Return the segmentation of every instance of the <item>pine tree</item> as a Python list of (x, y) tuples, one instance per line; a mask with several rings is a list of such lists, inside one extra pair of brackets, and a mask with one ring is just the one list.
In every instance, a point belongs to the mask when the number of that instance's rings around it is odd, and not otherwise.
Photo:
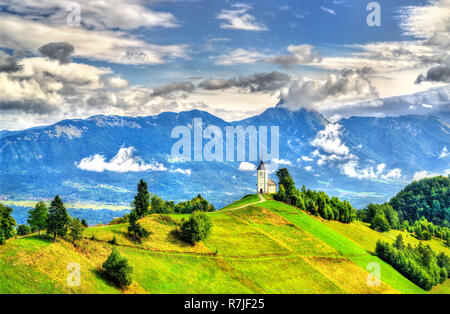
[(116, 248), (113, 248), (112, 252), (102, 266), (103, 266), (104, 272), (106, 276), (120, 287), (125, 287), (130, 285), (132, 281), (131, 275), (133, 270), (129, 264), (127, 259), (121, 256), (119, 252)]
[(49, 212), (47, 220), (47, 233), (53, 234), (53, 240), (56, 241), (56, 236), (64, 237), (67, 233), (67, 227), (69, 223), (70, 218), (64, 206), (63, 202), (59, 196), (57, 195), (51, 203)]
[(138, 222), (138, 217), (135, 211), (136, 210), (132, 210), (128, 217), (129, 223), (128, 232), (131, 239), (136, 242), (141, 243), (142, 239), (144, 238), (148, 238), (150, 234), (150, 233), (141, 226)]
[(148, 191), (148, 187), (147, 183), (143, 180), (141, 179), (138, 184), (138, 191), (134, 198), (133, 205), (135, 210), (138, 217), (139, 218), (141, 218), (147, 214), (150, 203), (150, 195)]
[(45, 229), (46, 227), (48, 212), (47, 206), (44, 202), (40, 201), (35, 206), (35, 207), (28, 212), (28, 219), (27, 221), (33, 231), (37, 230), (39, 235), (40, 235), (40, 231)]

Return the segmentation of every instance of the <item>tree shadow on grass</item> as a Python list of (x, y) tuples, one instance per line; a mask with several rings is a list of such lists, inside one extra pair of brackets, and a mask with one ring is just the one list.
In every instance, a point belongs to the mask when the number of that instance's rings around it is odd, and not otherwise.
[(187, 242), (182, 238), (180, 230), (176, 229), (175, 229), (170, 232), (169, 232), (167, 236), (167, 240), (171, 243), (183, 248), (189, 247), (190, 248), (194, 247), (195, 245), (189, 242)]
[(103, 283), (107, 286), (111, 288), (113, 288), (117, 290), (122, 291), (122, 289), (113, 282), (107, 278), (106, 277), (103, 270), (99, 269), (93, 269), (89, 271), (94, 275), (97, 280)]
[(41, 242), (50, 243), (54, 243), (53, 238), (54, 237), (46, 234), (37, 235), (39, 234), (31, 234), (33, 235), (29, 235), (18, 238), (19, 241), (24, 239), (29, 240), (36, 240)]

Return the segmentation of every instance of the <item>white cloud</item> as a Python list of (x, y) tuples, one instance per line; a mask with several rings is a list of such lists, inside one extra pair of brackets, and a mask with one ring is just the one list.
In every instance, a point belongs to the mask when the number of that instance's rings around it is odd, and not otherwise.
[[(115, 0), (111, 2), (99, 0), (77, 0), (76, 3), (80, 6), (81, 12), (81, 23), (83, 27), (98, 29), (116, 29), (129, 30), (141, 27), (165, 27), (170, 28), (179, 26), (177, 20), (171, 13), (165, 12), (160, 12), (149, 9), (144, 0)], [(75, 2), (71, 0), (48, 0), (44, 1), (34, 0), (6, 0), (5, 4), (10, 11), (25, 15), (30, 19), (39, 20), (44, 20), (49, 23), (56, 24), (65, 24), (70, 12), (75, 12), (74, 7), (68, 5)]]
[(190, 169), (184, 169), (178, 168), (174, 170), (170, 170), (171, 173), (177, 173), (190, 176), (192, 174), (192, 170)]
[(152, 164), (147, 164), (139, 157), (134, 155), (136, 151), (134, 147), (122, 147), (118, 152), (111, 160), (107, 162), (105, 156), (97, 154), (83, 159), (75, 165), (80, 169), (95, 172), (102, 172), (107, 171), (123, 173), (130, 172), (159, 171), (168, 171), (163, 165), (158, 163)]
[(351, 160), (342, 165), (339, 166), (343, 174), (351, 178), (356, 178), (360, 180), (364, 179), (368, 179), (372, 180), (381, 178), (385, 180), (392, 179), (400, 179), (402, 175), (401, 173), (401, 169), (397, 168), (389, 170), (390, 171), (385, 172), (386, 166), (385, 164), (379, 164), (375, 169), (372, 167), (363, 168), (361, 169), (357, 160)]
[(336, 12), (333, 10), (332, 9), (321, 6), (322, 7), (320, 7), (322, 11), (326, 12), (333, 15), (336, 15)]
[(446, 169), (443, 174), (441, 173), (434, 173), (426, 171), (421, 171), (414, 173), (413, 178), (414, 181), (417, 181), (422, 179), (427, 178), (450, 174), (450, 169)]
[(319, 63), (322, 61), (322, 57), (318, 51), (314, 51), (314, 47), (310, 45), (304, 44), (305, 45), (300, 45), (296, 46), (294, 45), (290, 45), (286, 48), (289, 54), (268, 58), (266, 61), (273, 64), (279, 64), (288, 69), (292, 68), (295, 65)]
[(306, 77), (302, 77), (292, 82), (288, 89), (282, 92), (282, 97), (283, 103), (281, 106), (291, 110), (297, 110), (302, 108), (319, 110), (319, 112), (325, 109), (336, 106), (338, 104), (345, 102), (370, 99), (378, 96), (378, 92), (366, 76), (373, 70), (369, 68), (355, 69), (353, 68), (348, 68), (329, 74), (326, 79), (314, 79)]
[(448, 151), (446, 146), (445, 146), (442, 151), (439, 157), (439, 159), (442, 159), (447, 157), (450, 156), (450, 153)]
[(240, 167), (239, 165), (239, 170), (242, 171), (256, 171), (256, 166), (254, 164), (247, 162), (241, 162)]
[(151, 44), (132, 35), (120, 31), (98, 30), (90, 30), (79, 27), (70, 27), (66, 25), (48, 25), (40, 21), (29, 20), (8, 14), (3, 14), (0, 20), (0, 29), (2, 29), (2, 37), (1, 46), (7, 48), (20, 51), (31, 51), (37, 53), (38, 48), (50, 42), (68, 42), (75, 47), (73, 55), (74, 56), (120, 64), (165, 64), (169, 58), (185, 58), (187, 45), (161, 45)]
[(311, 143), (312, 146), (319, 148), (329, 154), (336, 155), (347, 156), (350, 152), (349, 148), (343, 143), (340, 137), (342, 133), (341, 128), (343, 127), (338, 124), (328, 124), (324, 130), (317, 132), (315, 139)]
[(250, 64), (255, 63), (265, 58), (265, 55), (256, 51), (252, 51), (243, 49), (239, 48), (232, 51), (228, 54), (224, 54), (217, 57), (215, 64), (218, 65), (223, 65), (227, 66), (239, 64)]
[(227, 21), (219, 26), (224, 29), (230, 29), (252, 31), (266, 31), (269, 29), (263, 24), (257, 22), (255, 17), (247, 12), (253, 8), (251, 6), (244, 4), (236, 4), (232, 5), (233, 9), (229, 10), (223, 10), (217, 15), (217, 19), (223, 20)]
[(301, 159), (306, 162), (310, 162), (314, 160), (313, 159), (307, 156), (302, 156)]
[(447, 26), (450, 25), (450, 0), (435, 0), (429, 1), (428, 5), (422, 6), (407, 6), (402, 8), (400, 16), (402, 20), (400, 25), (403, 29), (405, 34), (414, 36), (418, 38), (427, 40), (426, 44), (439, 46), (443, 48), (447, 48), (450, 47), (450, 28)]
[(314, 169), (310, 166), (307, 166), (304, 168), (307, 172), (310, 172)]
[(115, 77), (111, 77), (108, 82), (109, 85), (114, 88), (120, 89), (128, 87), (129, 82), (127, 80), (123, 79), (119, 76), (113, 76)]

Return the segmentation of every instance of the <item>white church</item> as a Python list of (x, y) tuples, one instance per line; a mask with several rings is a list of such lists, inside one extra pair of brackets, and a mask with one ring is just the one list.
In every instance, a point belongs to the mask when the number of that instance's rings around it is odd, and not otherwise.
[(270, 194), (277, 193), (277, 184), (273, 181), (268, 178), (268, 171), (265, 164), (263, 160), (262, 159), (257, 169), (257, 193), (260, 194)]

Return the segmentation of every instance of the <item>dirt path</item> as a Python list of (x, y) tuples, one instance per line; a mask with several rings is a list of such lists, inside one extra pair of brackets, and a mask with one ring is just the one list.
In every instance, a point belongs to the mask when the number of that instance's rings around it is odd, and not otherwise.
[(253, 205), (262, 203), (266, 201), (262, 195), (258, 194), (258, 195), (260, 199), (260, 201), (256, 202), (243, 205), (239, 207), (227, 209), (220, 212), (234, 211), (233, 210), (241, 209), (252, 205)]

